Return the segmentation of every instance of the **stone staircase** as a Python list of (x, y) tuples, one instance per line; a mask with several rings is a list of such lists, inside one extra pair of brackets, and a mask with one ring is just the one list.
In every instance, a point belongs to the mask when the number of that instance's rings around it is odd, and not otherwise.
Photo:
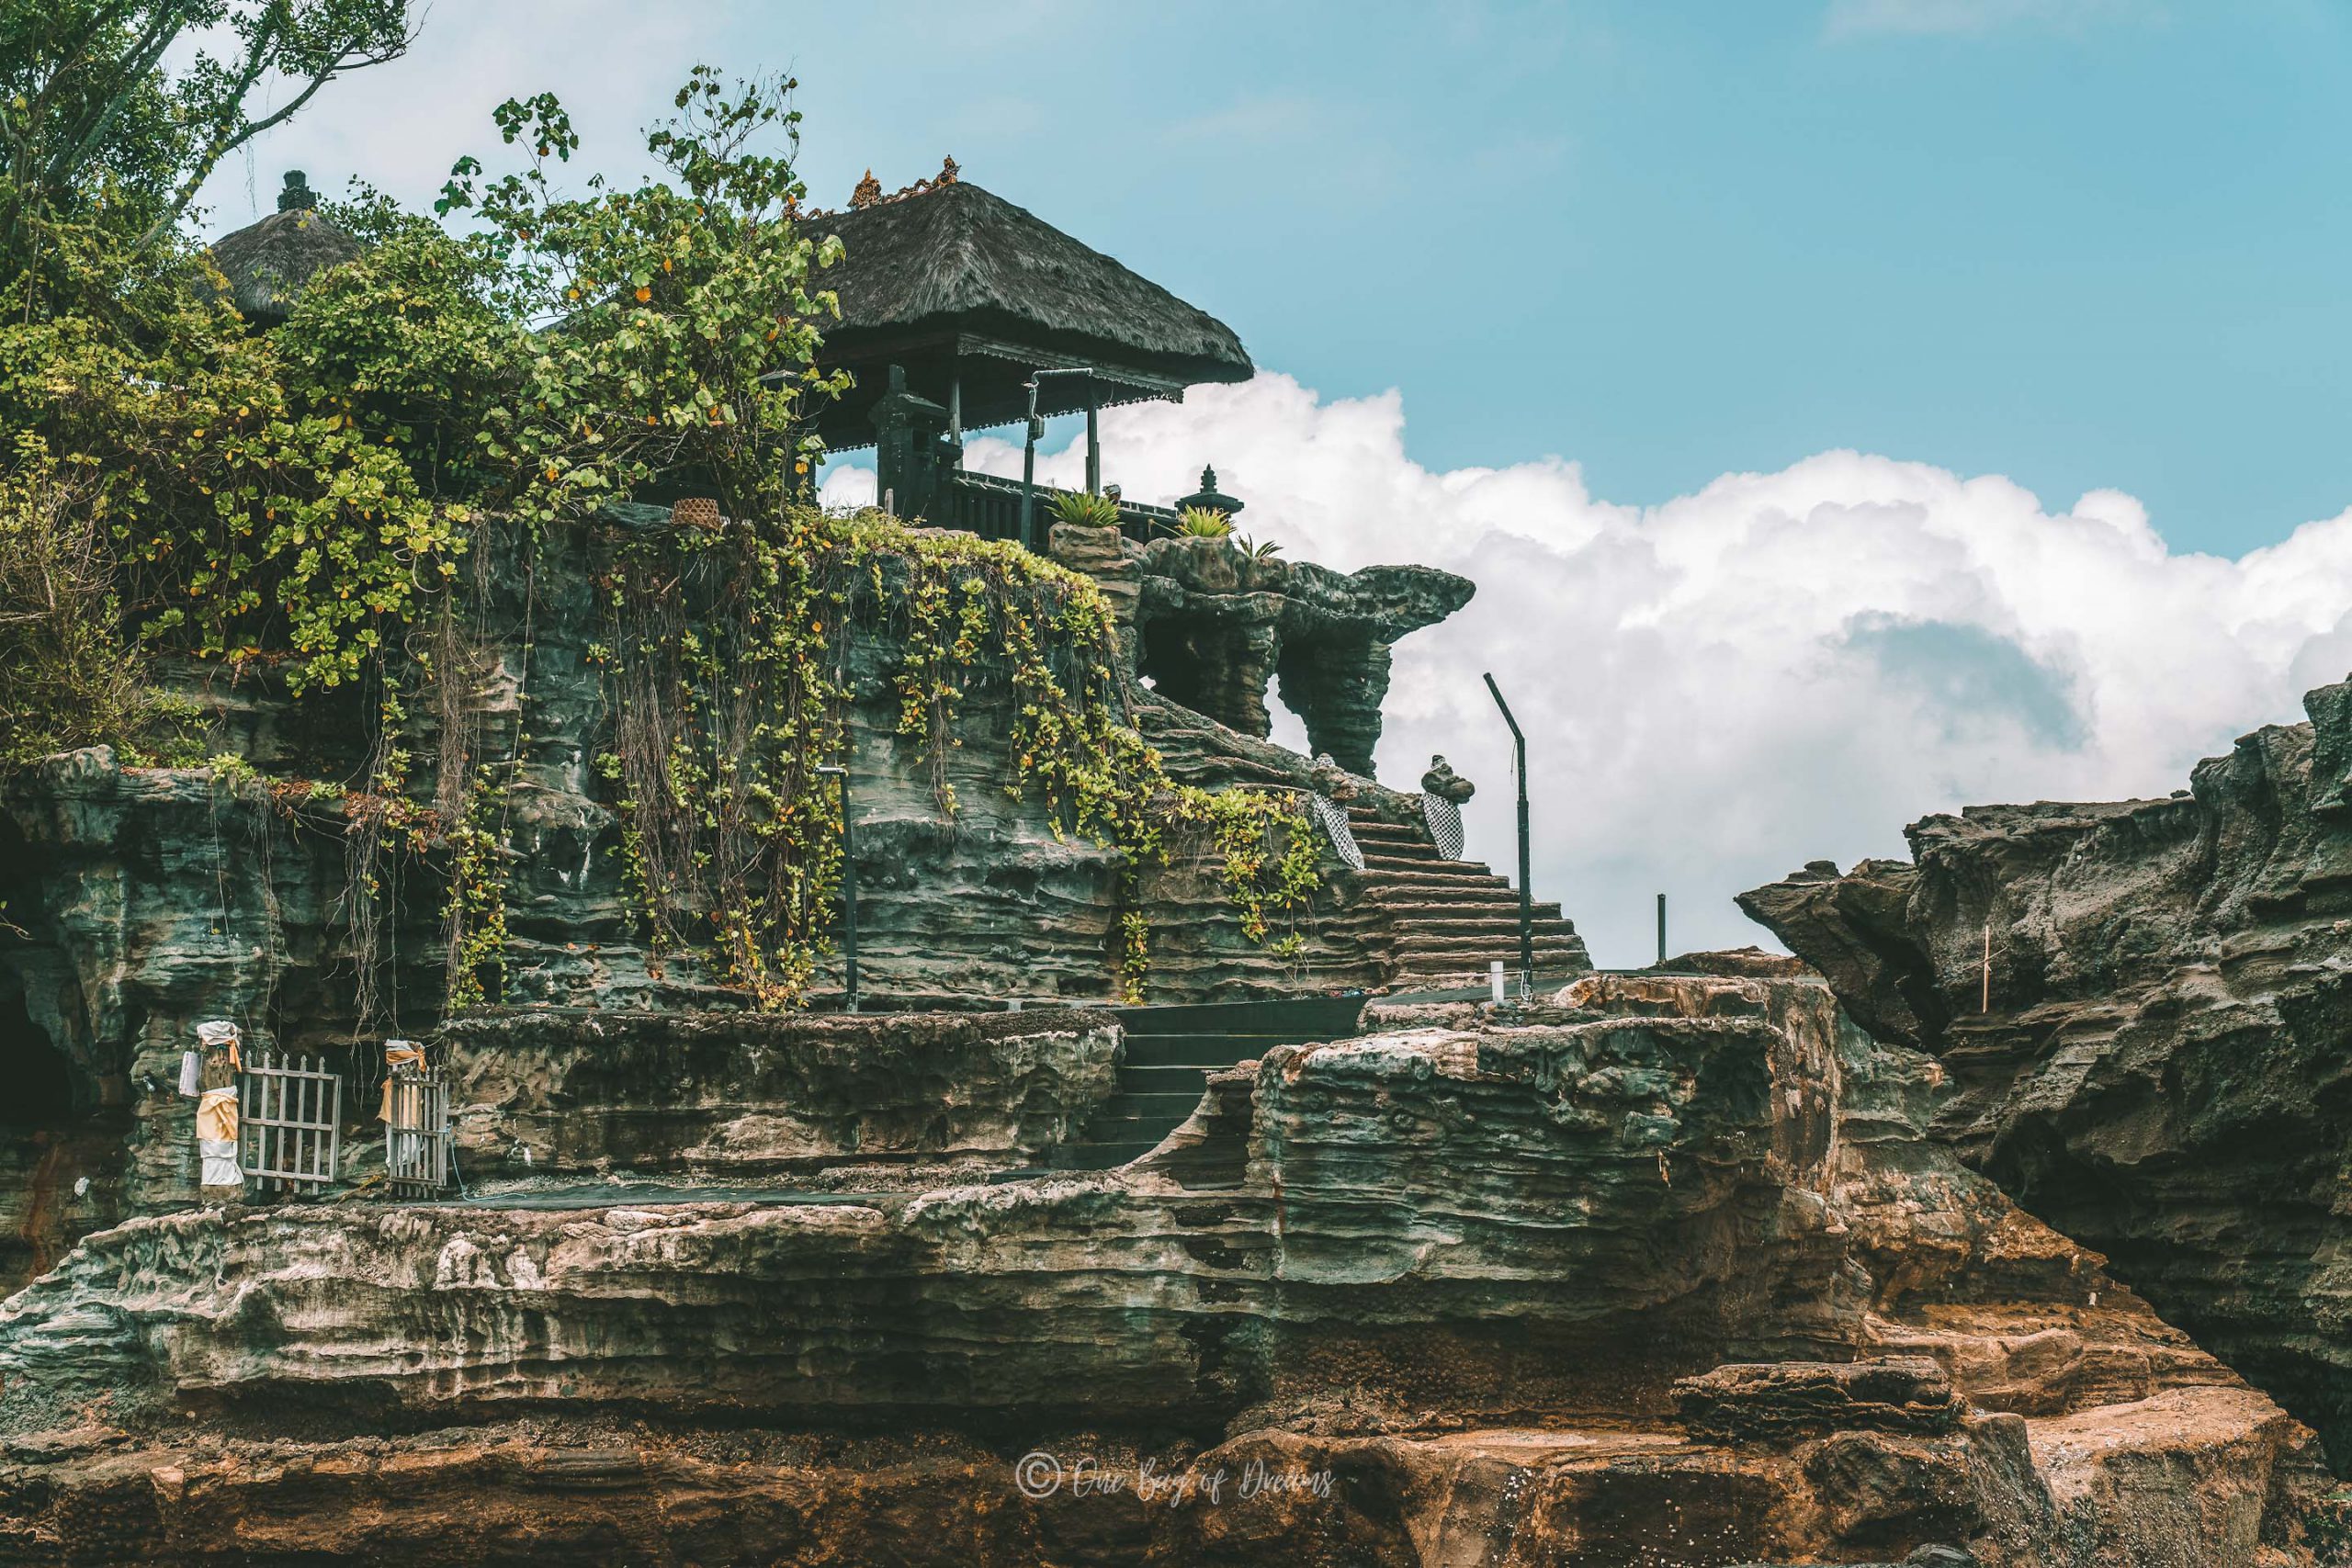
[[(1362, 807), (1350, 807), (1350, 826), (1366, 863), (1363, 873), (1348, 873), (1355, 897), (1380, 913), (1390, 929), (1391, 984), (1400, 986), (1483, 979), (1491, 962), (1499, 960), (1514, 974), (1520, 964), (1518, 893), (1483, 863), (1443, 860), (1422, 828), (1388, 822)], [(1538, 970), (1585, 969), (1591, 966), (1584, 942), (1555, 901), (1532, 904), (1533, 958)]]
[(1366, 998), (1361, 993), (1239, 1002), (1112, 1009), (1126, 1034), (1114, 1093), (1075, 1140), (1052, 1151), (1051, 1168), (1064, 1170), (1104, 1169), (1125, 1164), (1148, 1152), (1193, 1113), (1202, 1101), (1209, 1074), (1261, 1056), (1275, 1044), (1317, 1043), (1353, 1036)]

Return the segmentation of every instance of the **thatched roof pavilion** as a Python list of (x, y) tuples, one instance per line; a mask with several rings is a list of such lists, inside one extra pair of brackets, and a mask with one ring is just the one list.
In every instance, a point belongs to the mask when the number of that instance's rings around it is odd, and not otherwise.
[(1089, 367), (1093, 374), (1057, 376), (1040, 384), (1040, 412), (1049, 415), (1150, 399), (1177, 399), (1189, 384), (1247, 380), (1254, 367), (1236, 334), (1224, 323), (1023, 209), (958, 176), (951, 159), (939, 178), (885, 197), (869, 174), (848, 211), (808, 216), (805, 232), (840, 236), (845, 258), (817, 279), (838, 293), (842, 320), (824, 326), (824, 363), (854, 371), (858, 388), (820, 418), (820, 430), (835, 450), (873, 443), (872, 409), (888, 386), (889, 366), (903, 366), (907, 389), (950, 410), (956, 430), (984, 428), (1023, 420), (1030, 407), (1024, 383), (1035, 369)]
[(287, 171), (276, 213), (223, 237), (210, 246), (215, 264), (229, 282), (233, 305), (250, 322), (276, 326), (286, 319), (304, 285), (316, 272), (358, 256), (361, 248), (356, 241), (315, 210), (316, 199), (301, 170)]

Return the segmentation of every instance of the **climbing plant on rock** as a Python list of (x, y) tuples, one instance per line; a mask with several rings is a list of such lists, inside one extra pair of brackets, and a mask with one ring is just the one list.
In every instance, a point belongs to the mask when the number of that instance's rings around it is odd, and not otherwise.
[(763, 1008), (800, 1002), (825, 945), (840, 877), (838, 798), (817, 770), (842, 759), (857, 671), (877, 661), (896, 700), (897, 736), (918, 758), (943, 814), (961, 807), (949, 773), (967, 706), (1012, 715), (1001, 789), (1042, 807), (1050, 828), (1123, 852), (1114, 964), (1124, 993), (1140, 994), (1149, 936), (1137, 899), (1145, 874), (1180, 852), (1210, 859), (1251, 941), (1267, 942), (1277, 920), (1304, 907), (1316, 880), (1314, 843), (1295, 804), (1276, 793), (1177, 788), (1123, 714), (1115, 623), (1094, 581), (1014, 545), (906, 525), (875, 512), (842, 518), (797, 505), (775, 520), (731, 519), (714, 531), (679, 525), (616, 536), (605, 592), (612, 640), (598, 645), (616, 713), (616, 747), (599, 763), (616, 785), (629, 884), (657, 947), (705, 951)]

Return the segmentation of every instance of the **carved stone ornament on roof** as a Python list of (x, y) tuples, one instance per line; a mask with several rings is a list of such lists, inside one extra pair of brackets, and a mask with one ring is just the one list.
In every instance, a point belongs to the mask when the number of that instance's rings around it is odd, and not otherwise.
[(869, 167), (855, 187), (850, 199), (850, 207), (854, 209), (862, 209), (877, 204), (884, 199), (879, 183)]

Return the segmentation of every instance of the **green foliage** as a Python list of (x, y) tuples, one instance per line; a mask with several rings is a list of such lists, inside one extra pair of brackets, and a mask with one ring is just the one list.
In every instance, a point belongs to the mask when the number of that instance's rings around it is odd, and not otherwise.
[(36, 437), (22, 435), (11, 464), (0, 472), (0, 763), (18, 763), (56, 751), (130, 736), (141, 728), (148, 700), (141, 668), (118, 634), (119, 617), (110, 544), (91, 504), (94, 485), (86, 475), (59, 467)]
[[(665, 177), (615, 190), (594, 179), (584, 197), (560, 196), (549, 175), (579, 145), (566, 113), (551, 96), (506, 102), (495, 114), (504, 142), (526, 149), (528, 165), (484, 186), (479, 160), (460, 159), (435, 208), (478, 214), (486, 227), (473, 238), (499, 267), (502, 295), (516, 321), (548, 324), (516, 357), (516, 384), (482, 422), (481, 459), (508, 477), (484, 499), (526, 523), (580, 514), (661, 474), (691, 476), (729, 517), (774, 513), (797, 490), (820, 447), (803, 418), (807, 400), (838, 394), (847, 380), (814, 370), (820, 321), (837, 310), (831, 292), (815, 288), (818, 270), (838, 258), (838, 243), (810, 241), (793, 221), (805, 190), (791, 164), (800, 115), (786, 107), (793, 82), (769, 78), (727, 86), (712, 68), (697, 65), (674, 99), (678, 115), (650, 131), (646, 146)], [(754, 150), (769, 135), (785, 139), (782, 154)]]
[(606, 602), (616, 629), (604, 654), (618, 717), (618, 747), (599, 764), (619, 785), (631, 885), (657, 946), (707, 948), (763, 1008), (797, 1004), (823, 950), (840, 874), (838, 799), (816, 770), (841, 760), (845, 691), (840, 674), (853, 636), (876, 635), (904, 650), (894, 677), (901, 734), (923, 757), (943, 811), (958, 806), (947, 775), (961, 705), (984, 689), (1014, 708), (1009, 794), (1040, 793), (1059, 830), (1124, 843), (1134, 837), (1159, 760), (1112, 716), (1116, 629), (1093, 582), (1015, 546), (907, 526), (875, 512), (842, 519), (795, 505), (775, 521), (734, 520), (716, 533), (681, 529), (621, 544)]
[(599, 764), (618, 784), (628, 877), (657, 951), (707, 947), (763, 1009), (794, 1004), (807, 987), (838, 872), (838, 805), (816, 771), (841, 753), (840, 689), (828, 657), (828, 617), (836, 618), (844, 566), (831, 518), (797, 507), (771, 521), (745, 517), (714, 532), (683, 528), (622, 544), (605, 598), (616, 632), (605, 656), (617, 720), (616, 750)]
[(1282, 547), (1276, 540), (1254, 541), (1246, 537), (1239, 537), (1235, 540), (1238, 547), (1253, 559), (1260, 561), (1269, 560), (1281, 553)]
[(1223, 538), (1229, 537), (1233, 531), (1232, 518), (1221, 509), (1194, 506), (1182, 508), (1179, 516), (1178, 532), (1184, 536)]
[(478, 777), (469, 783), (465, 816), (445, 833), (451, 863), (443, 912), (447, 944), (445, 1005), (452, 1011), (480, 1005), (499, 996), (505, 968), (504, 949), (507, 932), (504, 899), (503, 853), (490, 805), (493, 793)]
[(1118, 503), (1109, 496), (1097, 492), (1055, 492), (1049, 503), (1054, 517), (1058, 522), (1085, 526), (1115, 527), (1119, 522)]
[(57, 226), (74, 226), (141, 252), (166, 238), (222, 158), (299, 113), (329, 80), (401, 55), (413, 36), (406, 0), (0, 0), (0, 278), (26, 273)]
[(1179, 790), (1173, 817), (1178, 823), (1204, 830), (1218, 865), (1217, 877), (1242, 918), (1243, 933), (1253, 942), (1265, 943), (1270, 934), (1270, 918), (1293, 915), (1306, 908), (1319, 883), (1317, 843), (1295, 795), (1238, 788), (1212, 793), (1188, 787)]

